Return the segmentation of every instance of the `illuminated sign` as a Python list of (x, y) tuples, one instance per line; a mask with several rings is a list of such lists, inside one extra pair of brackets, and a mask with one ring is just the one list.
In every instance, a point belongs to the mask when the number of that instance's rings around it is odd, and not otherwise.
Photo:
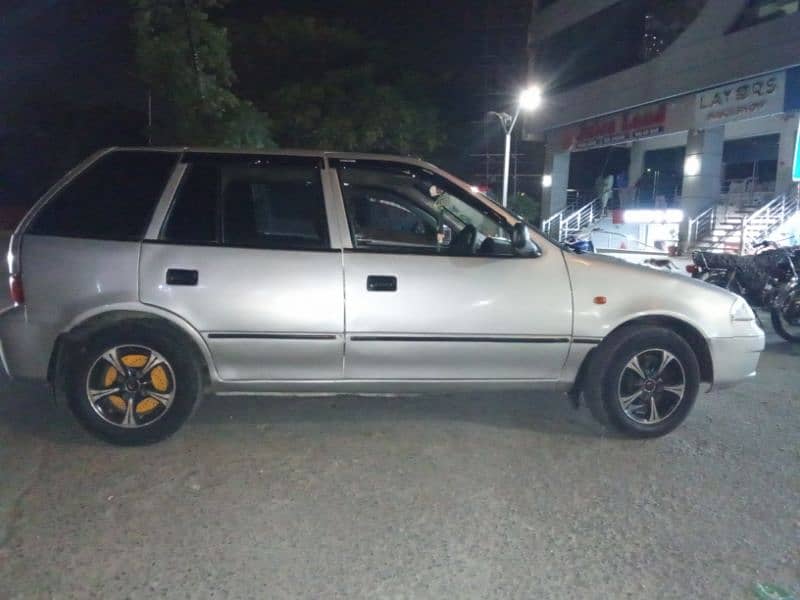
[(783, 111), (785, 82), (785, 72), (750, 79), (698, 93), (695, 99), (695, 124), (699, 129), (705, 126), (721, 124), (733, 121), (779, 113)]
[(663, 133), (667, 117), (667, 104), (658, 105), (624, 112), (614, 116), (585, 122), (578, 127), (577, 131), (570, 131), (567, 135), (572, 135), (572, 139), (567, 143), (572, 149), (579, 150), (619, 143), (652, 136)]
[(624, 223), (639, 224), (677, 224), (682, 222), (684, 218), (684, 214), (682, 210), (678, 209), (668, 209), (664, 210), (652, 209), (632, 209), (630, 210), (625, 210), (623, 214), (623, 219)]

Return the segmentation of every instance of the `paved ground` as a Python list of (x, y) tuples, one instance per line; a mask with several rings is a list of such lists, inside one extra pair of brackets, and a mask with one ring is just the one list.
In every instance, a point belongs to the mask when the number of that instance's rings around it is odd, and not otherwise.
[(206, 401), (185, 429), (169, 441), (149, 448), (121, 449), (95, 442), (49, 401), (46, 390), (0, 382), (0, 598), (296, 598), (714, 598), (750, 598), (753, 581), (775, 582), (800, 590), (800, 351), (771, 337), (758, 379), (731, 391), (703, 396), (685, 426), (666, 438), (645, 442), (618, 439), (599, 429), (584, 410), (575, 413), (560, 396), (523, 394), (368, 398), (215, 399)]
[(185, 429), (168, 442), (149, 448), (121, 449), (94, 442), (49, 402), (45, 391), (4, 384), (0, 388), (0, 598), (146, 597), (333, 598), (750, 598), (753, 581), (778, 582), (798, 590), (800, 581), (800, 352), (772, 339), (758, 379), (729, 392), (704, 396), (687, 423), (671, 436), (647, 443), (606, 436), (584, 411), (575, 412), (558, 396), (517, 394), (387, 398), (224, 399), (207, 401)]

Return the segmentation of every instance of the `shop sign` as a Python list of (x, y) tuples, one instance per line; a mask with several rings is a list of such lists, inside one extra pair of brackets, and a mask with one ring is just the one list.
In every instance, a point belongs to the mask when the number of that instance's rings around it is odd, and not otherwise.
[(652, 106), (623, 112), (617, 115), (585, 122), (575, 128), (569, 129), (565, 134), (571, 138), (564, 141), (564, 145), (574, 150), (582, 150), (630, 141), (660, 134), (664, 132), (667, 116), (667, 104), (659, 104)]
[(695, 127), (700, 128), (723, 124), (729, 122), (780, 113), (783, 109), (785, 90), (785, 72), (778, 73), (750, 79), (698, 93), (695, 98)]

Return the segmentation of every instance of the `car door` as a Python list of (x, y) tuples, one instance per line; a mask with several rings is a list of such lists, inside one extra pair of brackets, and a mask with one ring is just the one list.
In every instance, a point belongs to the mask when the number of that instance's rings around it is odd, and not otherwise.
[[(572, 306), (568, 276), (560, 250), (550, 245), (536, 258), (520, 258), (512, 253), (508, 222), (454, 182), (428, 170), (404, 164), (369, 161), (334, 161), (353, 247), (344, 251), (346, 310), (345, 379), (520, 380), (558, 380), (570, 346)], [(465, 225), (476, 227), (476, 238), (471, 251), (462, 251)], [(422, 209), (439, 224), (433, 235), (425, 217), (416, 221), (408, 216)], [(371, 203), (372, 211), (362, 208)]]
[(142, 302), (169, 310), (183, 317), (205, 337), (220, 377), (224, 380), (324, 380), (341, 378), (343, 351), (343, 291), (341, 251), (332, 249), (321, 179), (321, 158), (307, 157), (216, 155), (188, 153), (181, 168), (186, 170), (160, 233), (142, 244), (140, 263), (140, 294)]

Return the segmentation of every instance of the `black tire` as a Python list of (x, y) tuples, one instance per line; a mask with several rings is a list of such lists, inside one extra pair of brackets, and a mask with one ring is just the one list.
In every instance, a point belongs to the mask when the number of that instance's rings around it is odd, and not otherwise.
[[(610, 425), (625, 436), (637, 438), (650, 438), (662, 436), (670, 432), (683, 422), (693, 407), (699, 390), (700, 372), (698, 361), (694, 351), (682, 337), (668, 329), (656, 326), (632, 325), (611, 334), (591, 355), (584, 387), (584, 397), (593, 415), (604, 425)], [(624, 410), (620, 398), (620, 391), (624, 378), (631, 374), (625, 372), (631, 359), (645, 353), (645, 358), (651, 353), (667, 351), (680, 365), (670, 362), (668, 368), (674, 372), (679, 372), (683, 379), (684, 387), (682, 397), (676, 400), (677, 396), (660, 388), (656, 387), (657, 402), (675, 405), (663, 420), (649, 424), (637, 421)], [(642, 410), (648, 408), (642, 400)]]
[[(128, 446), (151, 444), (163, 440), (177, 431), (192, 413), (196, 406), (202, 391), (202, 370), (194, 352), (187, 350), (185, 341), (178, 339), (155, 322), (143, 319), (124, 323), (94, 333), (87, 339), (73, 344), (70, 348), (71, 358), (65, 366), (64, 380), (68, 406), (80, 424), (96, 437), (113, 444)], [(109, 365), (100, 363), (102, 355), (110, 349), (119, 347), (151, 349), (162, 356), (169, 371), (171, 401), (167, 407), (162, 406), (152, 422), (145, 424), (137, 423), (133, 429), (109, 422), (110, 412), (102, 417), (103, 411), (94, 408), (89, 398), (89, 378), (98, 364), (107, 369)], [(115, 382), (109, 385), (123, 385)]]
[(800, 343), (800, 335), (795, 335), (787, 330), (780, 312), (778, 308), (771, 308), (771, 319), (773, 327), (778, 334), (784, 339), (793, 343)]

